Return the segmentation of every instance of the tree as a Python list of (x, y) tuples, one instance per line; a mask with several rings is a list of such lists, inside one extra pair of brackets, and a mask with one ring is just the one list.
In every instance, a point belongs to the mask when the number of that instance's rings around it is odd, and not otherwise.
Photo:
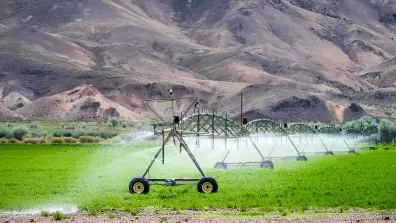
[(109, 122), (112, 123), (112, 126), (115, 127), (120, 123), (119, 119), (115, 118), (111, 118), (110, 117)]

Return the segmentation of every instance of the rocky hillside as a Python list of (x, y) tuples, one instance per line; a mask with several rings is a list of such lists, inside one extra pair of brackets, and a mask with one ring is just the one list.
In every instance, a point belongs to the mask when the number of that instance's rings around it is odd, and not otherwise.
[[(240, 91), (244, 92), (245, 115), (250, 119), (266, 117), (284, 121), (320, 120), (330, 122), (336, 122), (355, 118), (367, 113), (383, 115), (384, 111), (367, 103), (357, 110), (350, 104), (371, 101), (391, 104), (395, 97), (396, 67), (394, 56), (396, 52), (396, 0), (169, 0), (3, 0), (0, 7), (0, 118), (14, 117), (45, 116), (65, 120), (80, 120), (105, 119), (110, 115), (120, 116), (121, 119), (133, 121), (148, 118), (143, 99), (168, 97), (168, 89), (173, 88), (176, 96), (198, 96), (202, 105), (235, 114), (238, 112)], [(77, 100), (69, 93), (87, 88), (95, 92), (94, 96), (84, 94)], [(95, 111), (84, 111), (83, 106), (92, 103), (101, 103)]]

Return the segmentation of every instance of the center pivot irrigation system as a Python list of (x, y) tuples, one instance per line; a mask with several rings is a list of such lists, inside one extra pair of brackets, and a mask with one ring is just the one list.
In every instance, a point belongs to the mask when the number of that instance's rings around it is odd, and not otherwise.
[[(198, 107), (197, 97), (173, 98), (171, 89), (171, 98), (159, 100), (145, 100), (145, 104), (148, 110), (156, 121), (154, 125), (154, 135), (162, 137), (162, 144), (154, 156), (143, 175), (132, 179), (129, 184), (129, 191), (133, 194), (135, 193), (144, 194), (148, 193), (150, 188), (150, 182), (164, 183), (165, 185), (174, 186), (184, 182), (197, 182), (197, 188), (200, 193), (215, 193), (218, 189), (218, 185), (216, 179), (205, 174), (191, 150), (184, 139), (184, 137), (195, 137), (196, 141), (195, 146), (199, 147), (200, 141), (200, 137), (209, 137), (212, 141), (211, 146), (213, 150), (215, 146), (215, 139), (222, 139), (225, 146), (226, 153), (223, 159), (215, 163), (214, 168), (221, 168), (226, 169), (230, 166), (241, 166), (260, 165), (261, 168), (274, 169), (273, 159), (294, 159), (298, 161), (308, 161), (306, 154), (317, 154), (334, 155), (332, 148), (337, 142), (341, 141), (346, 145), (347, 153), (355, 154), (355, 149), (349, 146), (348, 140), (359, 140), (359, 137), (369, 138), (378, 133), (377, 127), (369, 127), (365, 129), (347, 129), (343, 131), (333, 125), (323, 126), (319, 128), (317, 126), (313, 127), (307, 124), (297, 123), (293, 124), (281, 123), (266, 119), (255, 120), (248, 123), (241, 118), (241, 123), (233, 121), (229, 118), (227, 113), (223, 114), (219, 114), (213, 111), (209, 112), (205, 112), (203, 108)], [(180, 153), (183, 149), (188, 155), (202, 176), (201, 178), (146, 178), (151, 168), (160, 155), (162, 155), (162, 165), (165, 161), (165, 152), (166, 144), (172, 140), (176, 145), (176, 139), (180, 144)], [(232, 151), (235, 144), (238, 150), (240, 139), (245, 139), (247, 150), (248, 144), (253, 147), (258, 156), (258, 161), (236, 162), (228, 162), (226, 161)], [(296, 154), (295, 156), (286, 155), (284, 156), (274, 156), (272, 155), (279, 141), (283, 147), (289, 142)], [(267, 155), (264, 155), (257, 145), (268, 139), (272, 138), (274, 142)], [(322, 150), (306, 151), (307, 146), (310, 142), (316, 148), (322, 148)], [(313, 142), (317, 140), (318, 145)]]
[[(170, 186), (177, 185), (177, 182), (192, 182), (197, 181), (198, 183), (197, 190), (202, 193), (215, 193), (218, 189), (218, 185), (216, 179), (210, 176), (206, 176), (184, 139), (183, 136), (187, 135), (196, 134), (196, 132), (191, 132), (183, 130), (180, 123), (193, 107), (197, 107), (198, 103), (196, 97), (184, 98), (172, 98), (171, 99), (157, 100), (146, 100), (145, 103), (148, 109), (161, 123), (154, 126), (154, 135), (162, 135), (162, 145), (158, 150), (148, 167), (142, 176), (132, 179), (129, 184), (129, 189), (130, 193), (148, 194), (150, 187), (150, 182), (165, 182), (165, 184)], [(176, 139), (180, 142), (180, 149), (184, 149), (191, 159), (202, 176), (200, 179), (196, 178), (145, 178), (154, 163), (161, 153), (163, 165), (165, 161), (165, 147), (171, 138)]]

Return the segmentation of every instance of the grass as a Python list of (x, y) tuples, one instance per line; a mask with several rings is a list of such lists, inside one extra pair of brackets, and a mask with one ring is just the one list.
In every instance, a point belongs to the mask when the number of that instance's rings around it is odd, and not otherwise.
[[(134, 143), (134, 146), (120, 144), (104, 145), (7, 145), (0, 145), (0, 210), (22, 210), (32, 208), (43, 209), (70, 204), (76, 205), (80, 210), (85, 210), (91, 213), (124, 211), (136, 216), (143, 208), (152, 207), (156, 210), (164, 209), (175, 210), (210, 210), (214, 208), (227, 209), (238, 209), (241, 214), (253, 216), (275, 211), (281, 216), (287, 216), (298, 212), (332, 210), (341, 213), (350, 208), (389, 210), (396, 208), (396, 185), (395, 170), (396, 148), (392, 145), (382, 145), (378, 150), (363, 152), (359, 155), (345, 155), (309, 157), (309, 162), (275, 161), (276, 169), (272, 171), (255, 167), (233, 168), (226, 170), (215, 170), (205, 163), (209, 156), (204, 151), (198, 156), (207, 174), (216, 178), (219, 184), (219, 191), (215, 194), (198, 194), (196, 184), (168, 187), (152, 185), (148, 195), (131, 195), (128, 191), (128, 184), (131, 178), (141, 175), (147, 166), (154, 151), (147, 148), (155, 146), (150, 142)], [(152, 177), (166, 176), (185, 177), (200, 177), (185, 153), (179, 153), (177, 147), (169, 147), (166, 154), (166, 165), (155, 164), (152, 171)]]
[(29, 122), (25, 122), (11, 123), (0, 122), (0, 130), (5, 131), (7, 130), (10, 131), (15, 127), (20, 126), (24, 126), (29, 127), (30, 135), (43, 137), (51, 134), (57, 137), (61, 136), (78, 138), (83, 135), (86, 136), (99, 136), (103, 138), (111, 138), (121, 133), (129, 132), (132, 130), (136, 129), (135, 125), (142, 125), (145, 123), (129, 124), (124, 124), (124, 126), (120, 124), (115, 127), (108, 127), (107, 123), (89, 122), (57, 122), (53, 121), (49, 122), (42, 121), (42, 122), (33, 121)]

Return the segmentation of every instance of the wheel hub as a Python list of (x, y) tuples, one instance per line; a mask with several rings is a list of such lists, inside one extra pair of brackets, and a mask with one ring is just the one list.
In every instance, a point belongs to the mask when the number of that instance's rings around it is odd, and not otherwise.
[(213, 188), (213, 187), (212, 183), (208, 182), (206, 182), (202, 184), (202, 190), (204, 193), (208, 193), (212, 192)]
[(138, 182), (134, 184), (133, 187), (134, 191), (137, 193), (142, 193), (144, 191), (144, 187), (143, 183), (139, 182)]

